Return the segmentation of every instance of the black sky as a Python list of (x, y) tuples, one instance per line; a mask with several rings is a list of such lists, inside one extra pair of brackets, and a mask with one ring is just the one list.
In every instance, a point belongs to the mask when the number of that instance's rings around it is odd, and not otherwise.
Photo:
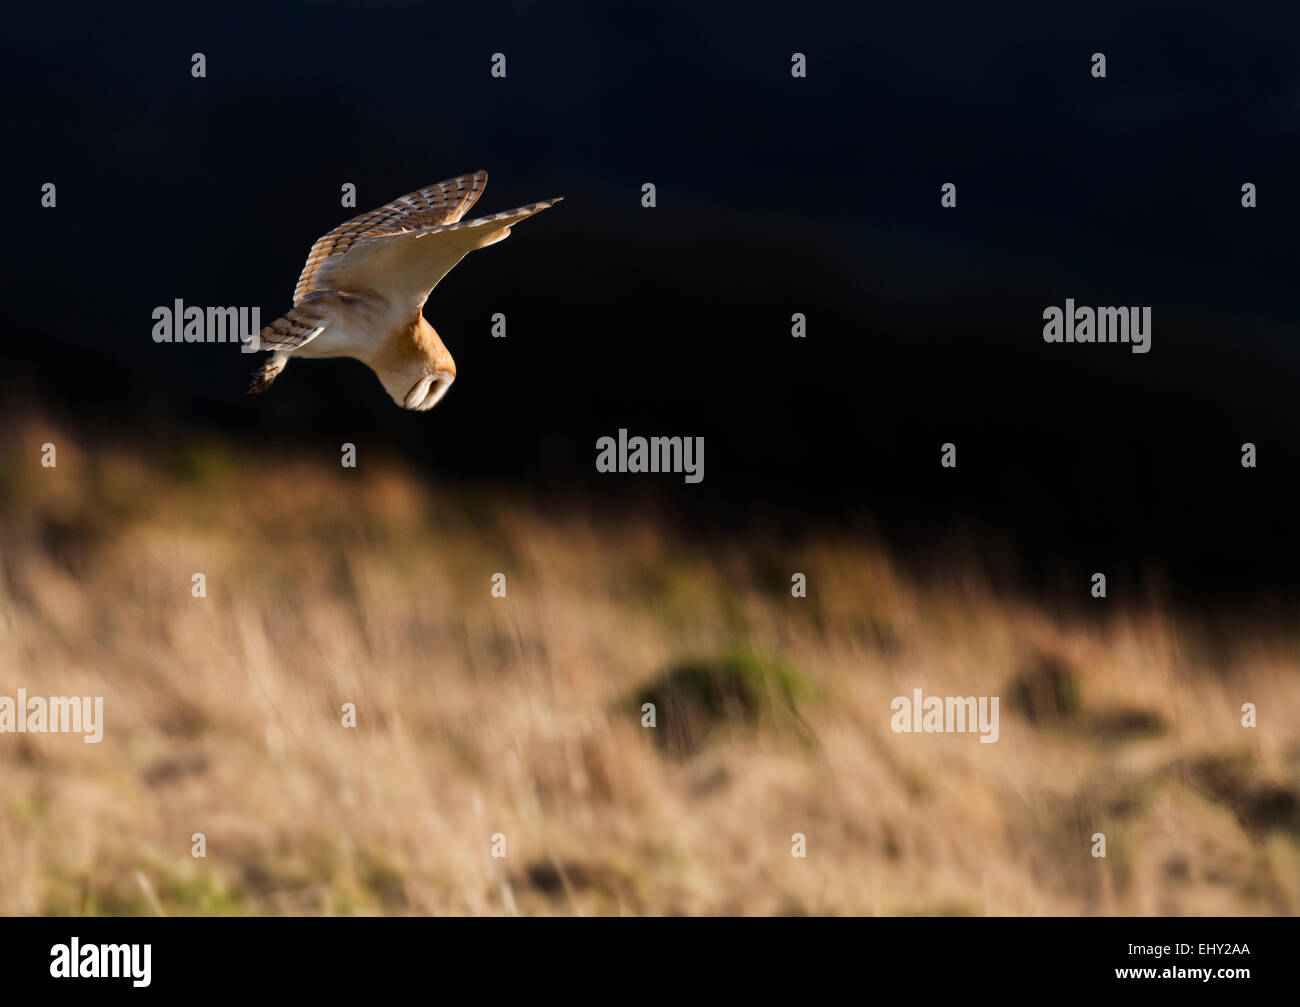
[[(708, 470), (700, 488), (666, 477), (653, 488), (710, 528), (771, 511), (792, 527), (863, 517), (912, 542), (957, 525), (1011, 540), (1026, 558), (1138, 570), (1151, 561), (1206, 589), (1297, 583), (1296, 331), (1297, 9), (1278, 5), (1005, 4), (305, 4), (123, 7), (71, 4), (6, 7), (3, 62), (8, 207), (2, 359), (11, 398), (34, 396), (66, 423), (163, 441), (214, 428), (270, 451), (332, 458), (343, 439), (402, 454), (437, 478), (471, 478), (621, 499), (647, 486), (594, 472), (595, 439), (618, 431), (706, 436)], [(251, 361), (226, 346), (156, 346), (150, 311), (161, 304), (260, 305), (264, 322), (282, 313), (311, 240), (345, 218), (339, 187), (355, 182), (361, 211), (432, 181), (483, 167), (491, 175), (482, 213), (560, 194), (567, 200), (461, 264), (436, 290), (425, 311), (458, 359), (459, 381), (432, 414), (401, 414), (360, 363), (294, 362), (264, 398), (243, 396)], [(1043, 344), (1041, 311), (1070, 297), (1081, 303), (1153, 306), (1153, 350)], [(958, 444), (958, 470), (939, 469), (941, 442)], [(1241, 442), (1258, 444), (1260, 468), (1240, 468)], [(940, 209), (939, 186), (957, 183), (958, 208)], [(489, 338), (490, 315), (507, 314), (507, 340)], [(791, 339), (789, 316), (807, 314), (808, 339)], [(808, 79), (790, 77), (794, 51), (808, 54)], [(1241, 208), (1240, 186), (1258, 185), (1259, 208)], [(1089, 75), (1091, 53), (1106, 53), (1108, 78)], [(489, 76), (492, 53), (507, 54), (507, 79)], [(39, 206), (45, 181), (58, 184), (57, 209)], [(207, 79), (190, 77), (191, 53), (206, 54)], [(657, 185), (658, 207), (640, 207), (641, 183)]]

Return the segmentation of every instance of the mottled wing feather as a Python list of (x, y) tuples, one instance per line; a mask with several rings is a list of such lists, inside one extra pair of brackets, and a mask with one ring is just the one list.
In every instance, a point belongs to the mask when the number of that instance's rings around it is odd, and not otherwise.
[(320, 268), (316, 281), (322, 286), (342, 290), (371, 290), (393, 303), (407, 305), (418, 311), (439, 281), (469, 252), (506, 238), (511, 226), (561, 201), (561, 197), (466, 221), (444, 224), (428, 224), (420, 215), (412, 215), (393, 222), (385, 231), (357, 238), (345, 254), (334, 256)]
[(296, 285), (293, 300), (296, 305), (314, 290), (325, 288), (316, 281), (321, 268), (330, 257), (344, 254), (360, 240), (370, 235), (388, 232), (392, 227), (418, 219), (421, 227), (455, 224), (461, 220), (484, 190), (487, 179), (487, 172), (479, 171), (434, 184), (406, 195), (339, 225), (314, 243)]
[(262, 350), (287, 349), (295, 349), (310, 341), (325, 328), (324, 320), (311, 313), (308, 305), (294, 307), (285, 315), (266, 326), (259, 333)]

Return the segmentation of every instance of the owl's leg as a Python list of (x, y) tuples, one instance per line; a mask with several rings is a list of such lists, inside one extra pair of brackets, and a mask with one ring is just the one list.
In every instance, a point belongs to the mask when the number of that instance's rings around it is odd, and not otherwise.
[(262, 366), (254, 375), (248, 391), (252, 395), (258, 395), (266, 390), (287, 364), (290, 355), (286, 352), (277, 350), (272, 352)]

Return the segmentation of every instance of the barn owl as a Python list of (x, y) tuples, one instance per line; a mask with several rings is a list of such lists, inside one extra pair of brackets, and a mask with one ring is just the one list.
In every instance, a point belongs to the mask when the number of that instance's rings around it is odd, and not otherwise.
[(431, 408), (444, 396), (456, 375), (455, 362), (435, 330), (424, 318), (421, 310), (432, 289), (468, 252), (505, 239), (514, 224), (560, 201), (559, 197), (468, 221), (461, 220), (485, 189), (487, 174), (482, 170), (428, 186), (339, 225), (313, 244), (294, 291), (292, 310), (260, 331), (260, 348), (271, 351), (271, 356), (255, 375), (249, 392), (261, 394), (285, 367), (290, 355), (311, 358), (346, 356), (364, 361), (377, 375), (393, 400), (403, 408), (423, 411)]

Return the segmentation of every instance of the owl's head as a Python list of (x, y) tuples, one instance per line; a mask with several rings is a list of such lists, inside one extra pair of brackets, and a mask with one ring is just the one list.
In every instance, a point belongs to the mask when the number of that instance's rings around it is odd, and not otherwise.
[(369, 362), (395, 403), (404, 409), (426, 412), (439, 402), (456, 378), (456, 367), (453, 358), (434, 329), (421, 315), (415, 324), (408, 329), (393, 335)]

